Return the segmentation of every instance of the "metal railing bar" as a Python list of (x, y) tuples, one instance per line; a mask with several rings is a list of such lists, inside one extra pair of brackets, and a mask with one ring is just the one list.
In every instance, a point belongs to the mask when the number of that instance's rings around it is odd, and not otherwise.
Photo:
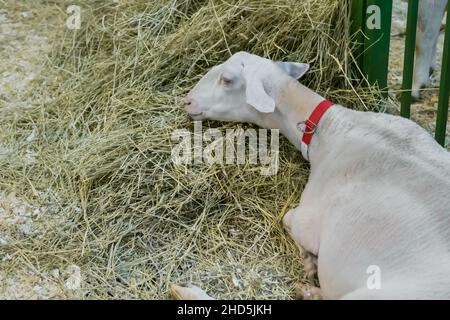
[(437, 142), (443, 146), (445, 146), (445, 142), (447, 122), (449, 103), (450, 79), (450, 13), (447, 12), (446, 26), (445, 31), (444, 50), (443, 51), (441, 73), (440, 86), (438, 106), (435, 135)]
[(419, 0), (409, 0), (408, 3), (407, 22), (405, 43), (404, 62), (404, 67), (402, 85), (401, 104), (400, 115), (406, 118), (410, 118), (411, 101), (412, 101), (411, 91), (413, 79), (414, 63), (415, 48), (416, 38), (416, 33), (418, 13), (418, 8)]

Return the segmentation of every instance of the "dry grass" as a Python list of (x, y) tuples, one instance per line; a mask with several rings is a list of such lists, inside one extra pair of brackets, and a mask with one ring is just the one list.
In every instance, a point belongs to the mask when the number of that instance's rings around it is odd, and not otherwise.
[[(29, 108), (0, 108), (0, 136), (5, 152), (0, 154), (0, 190), (15, 194), (41, 213), (30, 216), (33, 222), (30, 233), (14, 232), (0, 248), (1, 269), (7, 274), (23, 268), (61, 288), (55, 296), (70, 298), (168, 298), (168, 284), (192, 282), (207, 290), (211, 295), (222, 298), (291, 299), (296, 282), (306, 282), (298, 249), (282, 229), (281, 218), (288, 209), (298, 204), (299, 196), (307, 180), (308, 168), (298, 152), (282, 138), (280, 150), (280, 170), (276, 176), (262, 176), (255, 165), (214, 165), (176, 166), (171, 161), (171, 133), (176, 129), (194, 127), (191, 121), (183, 112), (179, 101), (208, 68), (228, 58), (232, 52), (243, 50), (275, 59), (311, 62), (312, 69), (303, 82), (332, 100), (352, 108), (369, 109), (379, 107), (376, 90), (356, 84), (352, 87), (349, 80), (350, 50), (346, 4), (339, 0), (265, 0), (238, 0), (232, 1), (182, 0), (124, 1), (77, 1), (83, 8), (82, 29), (75, 32), (63, 28), (63, 20), (58, 23), (65, 35), (57, 39), (45, 68), (46, 78), (37, 85), (52, 98)], [(67, 279), (75, 265), (80, 268), (82, 280), (80, 289), (67, 289)], [(240, 125), (205, 121), (204, 127), (230, 128)], [(28, 149), (35, 153), (34, 162), (23, 161)], [(64, 13), (64, 2), (54, 8)]]

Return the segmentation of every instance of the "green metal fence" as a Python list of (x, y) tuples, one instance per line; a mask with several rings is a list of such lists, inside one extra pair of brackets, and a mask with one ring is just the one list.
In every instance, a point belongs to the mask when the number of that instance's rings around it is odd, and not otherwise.
[[(351, 0), (351, 30), (355, 43), (354, 56), (360, 69), (371, 84), (377, 84), (383, 94), (386, 98), (389, 90), (387, 85), (389, 57), (391, 23), (392, 17), (392, 0)], [(413, 78), (415, 45), (419, 0), (408, 0), (407, 24), (405, 44), (404, 64), (400, 115), (406, 118), (410, 118), (411, 92)], [(444, 147), (449, 104), (450, 78), (450, 14), (447, 14), (443, 56), (442, 61), (438, 108), (436, 123), (435, 138)], [(368, 19), (379, 16), (378, 25), (371, 23)]]

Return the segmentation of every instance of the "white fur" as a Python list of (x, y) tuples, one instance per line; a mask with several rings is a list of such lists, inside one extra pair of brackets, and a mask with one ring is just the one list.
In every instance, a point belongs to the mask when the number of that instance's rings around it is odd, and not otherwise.
[[(335, 105), (326, 112), (319, 123), (310, 146), (311, 173), (298, 207), (288, 212), (283, 219), (284, 226), (299, 246), (318, 257), (318, 275), (323, 296), (332, 299), (403, 299), (450, 299), (450, 154), (444, 149), (423, 129), (411, 121), (396, 116), (369, 112), (359, 112)], [(295, 81), (286, 69), (269, 60), (249, 54), (239, 53), (206, 75), (189, 95), (205, 113), (200, 118), (252, 122), (264, 127), (278, 127), (298, 149), (300, 134), (295, 124), (305, 119), (323, 98)], [(259, 112), (258, 107), (245, 103), (248, 83), (255, 82), (264, 87), (264, 97), (275, 102), (276, 107), (273, 113)], [(365, 272), (373, 264), (381, 269), (381, 289), (369, 290), (366, 285), (369, 275)], [(235, 88), (230, 91), (221, 87), (220, 74), (234, 70)], [(248, 77), (238, 69), (258, 65), (261, 72)]]
[(420, 98), (420, 89), (428, 85), (430, 80), (430, 73), (432, 70), (436, 70), (436, 57), (437, 43), (439, 36), (441, 26), (447, 4), (447, 0), (420, 0), (419, 3), (418, 24), (416, 41), (415, 62), (412, 97), (416, 98)]

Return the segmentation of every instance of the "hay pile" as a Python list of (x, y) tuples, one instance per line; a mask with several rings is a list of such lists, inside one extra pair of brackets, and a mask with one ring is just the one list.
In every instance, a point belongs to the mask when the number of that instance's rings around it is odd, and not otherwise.
[[(280, 170), (276, 176), (262, 176), (256, 165), (174, 165), (171, 160), (171, 134), (175, 129), (186, 128), (192, 131), (193, 125), (181, 108), (181, 98), (209, 67), (223, 61), (236, 51), (243, 50), (275, 59), (309, 62), (313, 68), (302, 82), (332, 100), (356, 108), (374, 108), (378, 101), (375, 89), (351, 86), (347, 76), (350, 62), (347, 11), (343, 0), (223, 0), (169, 0), (109, 1), (77, 1), (83, 9), (82, 29), (77, 31), (66, 30), (64, 38), (57, 43), (46, 67), (48, 76), (39, 86), (52, 97), (49, 101), (24, 109), (0, 109), (1, 142), (6, 151), (0, 156), (0, 189), (13, 192), (39, 212), (32, 216), (33, 224), (29, 233), (18, 232), (11, 235), (0, 248), (0, 255), (11, 257), (2, 262), (2, 269), (12, 271), (23, 266), (44, 277), (51, 271), (78, 267), (82, 278), (81, 287), (67, 285), (66, 279), (54, 276), (52, 282), (61, 288), (60, 296), (86, 298), (167, 298), (169, 283), (195, 283), (219, 298), (292, 298), (295, 283), (306, 282), (298, 250), (282, 229), (281, 218), (288, 209), (296, 205), (307, 178), (308, 168), (298, 152), (283, 138), (280, 147)], [(206, 122), (203, 127), (234, 128), (240, 125)], [(28, 149), (35, 154), (33, 161), (23, 161)]]

